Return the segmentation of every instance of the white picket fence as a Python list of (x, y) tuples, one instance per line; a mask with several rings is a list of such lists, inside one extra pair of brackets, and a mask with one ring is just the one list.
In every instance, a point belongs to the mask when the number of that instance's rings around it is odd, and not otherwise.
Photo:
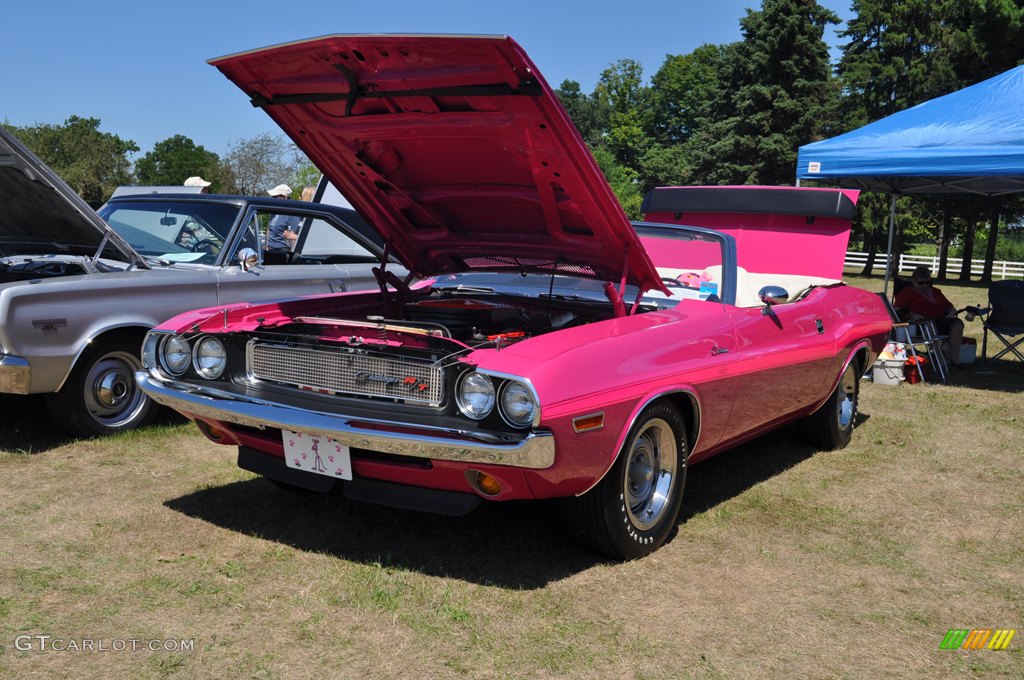
[[(934, 274), (938, 272), (939, 262), (938, 257), (903, 254), (899, 258), (899, 272), (910, 272), (919, 265), (927, 265)], [(1024, 262), (1000, 261), (994, 261), (992, 272), (993, 279), (1024, 278)], [(845, 267), (853, 269), (864, 269), (869, 254), (860, 252), (846, 252)], [(947, 261), (946, 273), (947, 277), (954, 277), (959, 276), (964, 260), (950, 257)], [(887, 265), (887, 253), (876, 253), (873, 265), (872, 271), (885, 272)], [(970, 271), (973, 276), (980, 276), (984, 269), (984, 260), (974, 259), (970, 261)]]

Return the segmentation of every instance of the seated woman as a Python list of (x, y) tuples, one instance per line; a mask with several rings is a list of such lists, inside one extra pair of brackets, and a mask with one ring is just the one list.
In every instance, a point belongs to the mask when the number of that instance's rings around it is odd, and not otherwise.
[(896, 311), (910, 322), (933, 321), (939, 333), (948, 336), (950, 363), (955, 367), (960, 368), (959, 358), (964, 328), (963, 322), (956, 317), (957, 311), (940, 290), (932, 285), (931, 271), (927, 266), (921, 265), (914, 269), (911, 278), (911, 285), (904, 288), (897, 294), (893, 305)]

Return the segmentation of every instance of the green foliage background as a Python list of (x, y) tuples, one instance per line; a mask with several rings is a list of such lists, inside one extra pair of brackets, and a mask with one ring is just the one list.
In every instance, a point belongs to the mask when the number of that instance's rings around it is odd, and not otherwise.
[[(629, 217), (640, 218), (642, 197), (658, 185), (743, 184), (792, 185), (797, 149), (804, 144), (837, 135), (937, 96), (963, 88), (1014, 67), (1024, 61), (1024, 0), (850, 0), (852, 17), (839, 31), (838, 59), (832, 64), (824, 32), (840, 24), (837, 16), (814, 0), (762, 0), (759, 9), (748, 9), (740, 21), (742, 40), (725, 45), (705, 44), (686, 54), (669, 54), (648, 80), (639, 62), (627, 56), (607, 66), (590, 94), (575, 81), (566, 79), (556, 92)], [(179, 134), (160, 142), (132, 163), (129, 156), (140, 151), (134, 142), (100, 130), (99, 119), (73, 116), (60, 125), (7, 126), (92, 204), (102, 203), (119, 184), (176, 184), (197, 173), (214, 183), (210, 191), (258, 194), (283, 181), (291, 185), (297, 194), (317, 180), (319, 171), (285, 138), (268, 134), (232, 142), (223, 158)], [(996, 201), (967, 198), (943, 199), (928, 196), (899, 201), (897, 251), (920, 247), (959, 256), (1022, 260), (1018, 225), (1024, 212), (1024, 202), (1012, 197)], [(890, 205), (886, 196), (862, 195), (853, 239), (872, 252), (883, 249)], [(990, 239), (988, 222), (997, 214), (1000, 230)]]

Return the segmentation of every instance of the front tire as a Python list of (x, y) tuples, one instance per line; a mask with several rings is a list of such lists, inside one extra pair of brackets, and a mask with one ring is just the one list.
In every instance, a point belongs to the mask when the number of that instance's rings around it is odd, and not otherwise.
[(82, 354), (62, 389), (48, 399), (48, 407), (51, 418), (59, 427), (76, 436), (106, 435), (140, 427), (151, 422), (157, 411), (157, 406), (138, 388), (133, 374), (141, 368), (140, 355), (141, 342), (136, 336), (121, 334), (98, 340)]
[(688, 450), (685, 425), (678, 410), (666, 400), (654, 403), (642, 412), (628, 435), (615, 463), (599, 484), (582, 496), (570, 500), (570, 517), (579, 537), (595, 552), (619, 560), (631, 560), (647, 555), (663, 545), (675, 528), (681, 507), (687, 467)]
[(844, 371), (835, 390), (825, 403), (807, 419), (808, 430), (814, 444), (824, 450), (836, 450), (844, 448), (850, 443), (855, 425), (858, 409), (860, 372), (856, 361), (851, 361)]

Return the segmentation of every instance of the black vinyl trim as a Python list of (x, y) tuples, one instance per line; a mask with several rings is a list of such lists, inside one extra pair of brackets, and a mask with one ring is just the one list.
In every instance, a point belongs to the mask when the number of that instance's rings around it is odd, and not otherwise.
[(839, 189), (823, 189), (811, 191), (788, 191), (770, 188), (698, 187), (659, 187), (650, 191), (644, 199), (641, 210), (645, 214), (662, 212), (685, 213), (712, 213), (719, 212), (765, 214), (782, 214), (853, 219), (856, 204)]

